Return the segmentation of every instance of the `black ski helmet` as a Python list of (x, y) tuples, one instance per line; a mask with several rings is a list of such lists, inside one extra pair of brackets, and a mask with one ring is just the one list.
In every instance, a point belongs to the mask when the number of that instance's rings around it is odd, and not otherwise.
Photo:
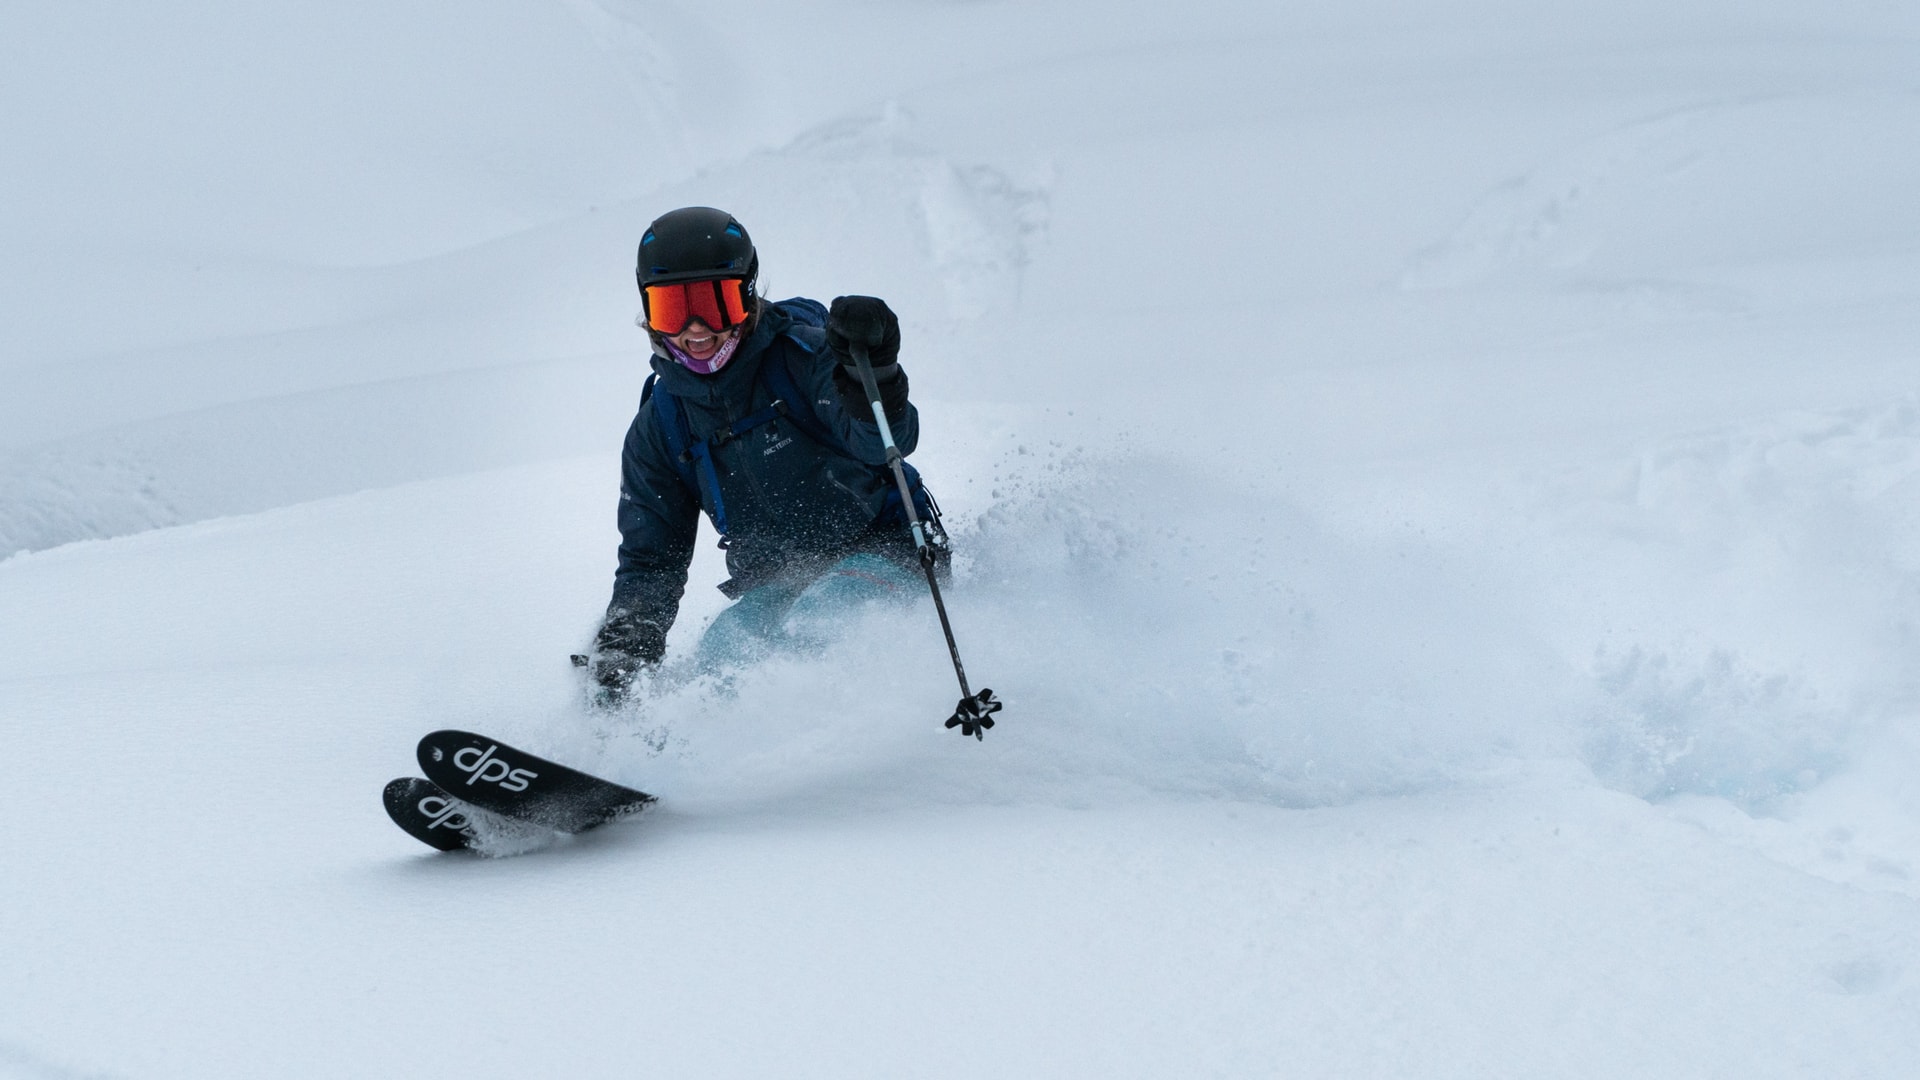
[(652, 285), (727, 277), (744, 278), (743, 292), (750, 310), (755, 296), (758, 263), (756, 250), (743, 226), (729, 213), (709, 207), (687, 207), (671, 211), (654, 220), (640, 239), (635, 277), (641, 290)]

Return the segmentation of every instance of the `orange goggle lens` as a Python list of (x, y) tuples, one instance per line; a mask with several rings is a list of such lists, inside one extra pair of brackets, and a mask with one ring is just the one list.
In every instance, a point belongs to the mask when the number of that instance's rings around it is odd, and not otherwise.
[(667, 336), (680, 333), (692, 319), (697, 318), (713, 330), (724, 331), (745, 322), (747, 314), (744, 299), (744, 279), (727, 278), (647, 286), (643, 292), (648, 327)]

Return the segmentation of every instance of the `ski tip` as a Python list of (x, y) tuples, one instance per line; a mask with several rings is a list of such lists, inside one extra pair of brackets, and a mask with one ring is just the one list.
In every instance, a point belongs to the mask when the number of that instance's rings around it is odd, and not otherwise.
[(440, 741), (478, 740), (487, 738), (473, 732), (457, 729), (440, 729), (429, 732), (421, 738), (421, 742)]
[(383, 807), (394, 823), (411, 836), (440, 851), (451, 852), (470, 848), (475, 838), (468, 808), (430, 780), (416, 777), (401, 777), (390, 781), (383, 790)]
[(430, 763), (437, 762), (467, 746), (492, 741), (475, 733), (456, 729), (440, 729), (427, 733), (418, 742), (416, 756), (424, 771), (430, 771)]

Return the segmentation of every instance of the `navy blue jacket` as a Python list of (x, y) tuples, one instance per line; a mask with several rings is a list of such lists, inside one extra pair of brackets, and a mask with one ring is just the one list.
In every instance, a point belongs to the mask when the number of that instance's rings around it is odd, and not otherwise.
[[(667, 357), (654, 356), (655, 393), (664, 388), (681, 402), (691, 438), (700, 441), (771, 404), (774, 396), (760, 376), (763, 364), (786, 363), (797, 388), (811, 399), (811, 412), (844, 446), (822, 446), (783, 415), (711, 450), (729, 525), (727, 563), (732, 579), (723, 588), (730, 596), (769, 581), (808, 581), (847, 554), (871, 550), (915, 565), (912, 536), (900, 525), (875, 526), (893, 482), (879, 432), (868, 407), (845, 401), (837, 363), (825, 342), (825, 333), (769, 303), (729, 364), (712, 376), (697, 375)], [(701, 511), (713, 516), (710, 493), (689, 485), (676, 465), (652, 403), (644, 400), (625, 438), (618, 521), (622, 539), (607, 623), (628, 628), (624, 645), (642, 659), (658, 659), (683, 595)], [(885, 389), (889, 426), (903, 455), (918, 444), (918, 411), (906, 401), (904, 373)]]

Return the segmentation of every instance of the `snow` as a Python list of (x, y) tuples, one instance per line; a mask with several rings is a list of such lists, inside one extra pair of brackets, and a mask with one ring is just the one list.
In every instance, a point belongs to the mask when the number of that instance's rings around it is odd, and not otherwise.
[[(728, 11), (671, 0), (303, 5), (197, 1), (162, 6), (12, 5), (0, 13), (0, 289), (0, 735), (0, 1077), (391, 1076), (1911, 1076), (1920, 1058), (1920, 282), (1920, 15), (1892, 3), (1144, 3), (800, 0)], [(567, 658), (590, 634), (611, 582), (616, 453), (643, 378), (630, 253), (650, 217), (688, 202), (727, 206), (755, 233), (772, 295), (883, 294), (900, 310), (925, 434), (916, 459), (946, 506), (961, 550), (949, 602), (970, 674), (1009, 703), (984, 743), (939, 728), (957, 693), (930, 606), (863, 616), (824, 657), (774, 660), (729, 679), (666, 679), (641, 713), (590, 718)], [(388, 824), (376, 796), (437, 727), (475, 728), (665, 797), (641, 819), (508, 859), (436, 856)], [(670, 647), (681, 653), (724, 602), (708, 541)]]

